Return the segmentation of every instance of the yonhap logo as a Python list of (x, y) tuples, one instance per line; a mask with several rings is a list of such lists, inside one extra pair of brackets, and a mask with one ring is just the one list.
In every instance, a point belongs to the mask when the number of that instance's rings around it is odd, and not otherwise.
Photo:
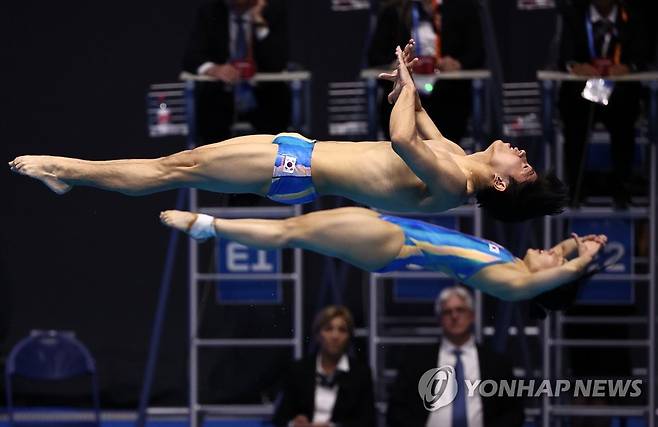
[(643, 379), (637, 379), (622, 380), (616, 379), (580, 379), (576, 380), (560, 379), (556, 380), (514, 379), (505, 380), (479, 379), (474, 380), (466, 379), (458, 384), (455, 375), (455, 369), (451, 366), (447, 365), (427, 370), (421, 377), (418, 384), (418, 391), (425, 409), (429, 411), (435, 411), (452, 403), (458, 392), (458, 387), (462, 387), (465, 397), (470, 398), (476, 395), (487, 398), (493, 396), (513, 398), (524, 398), (559, 397), (566, 394), (575, 398), (624, 397), (637, 398), (643, 394)]
[(455, 399), (458, 389), (458, 385), (455, 376), (455, 372), (453, 366), (443, 366), (428, 370), (421, 376), (418, 386), (418, 391), (424, 406), (429, 411), (434, 411), (449, 404)]

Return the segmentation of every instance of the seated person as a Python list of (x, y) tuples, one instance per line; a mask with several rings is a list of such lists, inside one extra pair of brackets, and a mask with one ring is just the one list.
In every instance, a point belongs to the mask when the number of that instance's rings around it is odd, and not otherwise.
[(513, 380), (512, 369), (507, 357), (497, 354), (474, 341), (473, 328), (475, 318), (472, 296), (466, 288), (459, 286), (453, 286), (442, 290), (435, 302), (435, 309), (443, 335), (438, 345), (429, 347), (424, 346), (412, 351), (405, 351), (407, 357), (398, 370), (396, 380), (392, 387), (387, 410), (387, 426), (395, 427), (521, 427), (524, 420), (522, 400), (518, 398), (501, 397), (497, 396), (483, 397), (476, 393), (469, 397), (464, 387), (459, 387), (455, 399), (448, 405), (431, 412), (426, 410), (422, 400), (418, 393), (419, 381), (427, 370), (447, 365), (454, 366), (456, 378), (466, 380)]
[(213, 78), (216, 82), (198, 82), (196, 87), (197, 119), (199, 138), (203, 144), (224, 140), (231, 136), (231, 127), (236, 117), (252, 123), (255, 133), (275, 133), (281, 130), (286, 130), (290, 122), (290, 92), (286, 82), (261, 83), (252, 85), (241, 78), (241, 68), (247, 77), (252, 71), (265, 72), (281, 72), (287, 67), (288, 40), (285, 8), (280, 0), (211, 0), (200, 7), (183, 57), (183, 69), (189, 73), (203, 75)]
[(332, 426), (375, 427), (374, 395), (371, 373), (368, 366), (347, 355), (347, 351), (354, 332), (353, 318), (349, 310), (342, 306), (328, 306), (318, 313), (313, 324), (313, 334), (319, 346), (319, 350), (316, 355), (295, 362), (286, 376), (285, 385), (276, 407), (273, 422), (276, 426), (303, 427), (327, 427)]
[[(434, 72), (433, 68), (446, 72), (482, 68), (484, 64), (483, 41), (480, 22), (475, 0), (444, 0), (434, 8), (433, 0), (395, 0), (384, 4), (379, 13), (368, 54), (368, 63), (370, 67), (388, 68), (391, 64), (391, 51), (398, 45), (403, 46), (412, 36), (416, 41), (418, 50), (417, 54), (422, 57), (428, 72)], [(438, 125), (445, 137), (459, 144), (466, 133), (467, 122), (471, 112), (471, 80), (435, 80), (432, 92), (421, 97), (430, 118)], [(380, 120), (385, 136), (389, 138), (388, 125), (392, 107), (383, 96), (380, 105)]]
[[(650, 58), (649, 37), (641, 15), (618, 0), (589, 0), (581, 3), (572, 2), (562, 10), (563, 18), (559, 66), (572, 74), (594, 78), (625, 75), (645, 68)], [(636, 82), (616, 82), (608, 104), (604, 106), (590, 102), (581, 96), (585, 82), (563, 82), (559, 95), (559, 107), (564, 126), (565, 154), (565, 170), (572, 191), (577, 191), (578, 176), (582, 174), (584, 147), (592, 121), (601, 121), (610, 133), (611, 157), (613, 168), (611, 189), (616, 207), (626, 207), (630, 198), (630, 181), (634, 154), (635, 136), (635, 123), (640, 113), (641, 85)], [(572, 194), (572, 204), (577, 205), (582, 194)]]

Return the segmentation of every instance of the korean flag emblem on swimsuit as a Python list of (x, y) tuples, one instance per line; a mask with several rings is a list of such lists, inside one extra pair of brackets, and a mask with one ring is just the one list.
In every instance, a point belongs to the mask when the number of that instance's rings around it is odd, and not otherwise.
[(489, 250), (494, 253), (496, 254), (500, 254), (500, 248), (496, 245), (492, 243), (489, 243)]
[(296, 161), (296, 157), (287, 155), (285, 155), (283, 159), (283, 172), (285, 173), (289, 173), (291, 174), (295, 172)]

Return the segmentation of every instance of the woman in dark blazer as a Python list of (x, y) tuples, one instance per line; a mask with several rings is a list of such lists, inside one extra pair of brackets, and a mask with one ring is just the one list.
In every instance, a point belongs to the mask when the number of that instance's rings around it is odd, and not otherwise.
[(346, 354), (354, 329), (353, 318), (348, 309), (341, 306), (328, 306), (317, 315), (313, 325), (314, 335), (319, 345), (319, 351), (315, 355), (294, 362), (286, 376), (285, 384), (278, 401), (273, 420), (275, 426), (308, 427), (345, 426), (366, 427), (375, 425), (375, 418), (373, 388), (371, 372), (369, 367)]

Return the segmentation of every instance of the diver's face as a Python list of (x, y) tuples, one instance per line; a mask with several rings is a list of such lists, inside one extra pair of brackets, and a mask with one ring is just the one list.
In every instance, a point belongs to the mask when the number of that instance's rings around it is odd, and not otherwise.
[(530, 270), (531, 272), (535, 272), (560, 266), (566, 262), (565, 258), (552, 249), (547, 250), (529, 249), (528, 250), (523, 260)]
[(319, 332), (318, 340), (320, 345), (321, 351), (325, 354), (334, 357), (340, 357), (345, 351), (350, 339), (350, 332), (346, 320), (341, 316), (336, 316), (326, 323)]
[(505, 180), (511, 178), (520, 183), (528, 182), (532, 182), (537, 178), (537, 174), (529, 163), (528, 163), (525, 150), (520, 150), (516, 147), (512, 147), (511, 144), (498, 140), (491, 144), (487, 151), (491, 151), (491, 165), (495, 172)]
[(592, 0), (592, 4), (600, 11), (609, 11), (613, 6), (615, 2), (615, 0)]
[(453, 295), (441, 304), (440, 319), (440, 324), (445, 337), (454, 342), (459, 341), (464, 337), (469, 335), (474, 321), (474, 312), (466, 303), (464, 299), (457, 295)]

